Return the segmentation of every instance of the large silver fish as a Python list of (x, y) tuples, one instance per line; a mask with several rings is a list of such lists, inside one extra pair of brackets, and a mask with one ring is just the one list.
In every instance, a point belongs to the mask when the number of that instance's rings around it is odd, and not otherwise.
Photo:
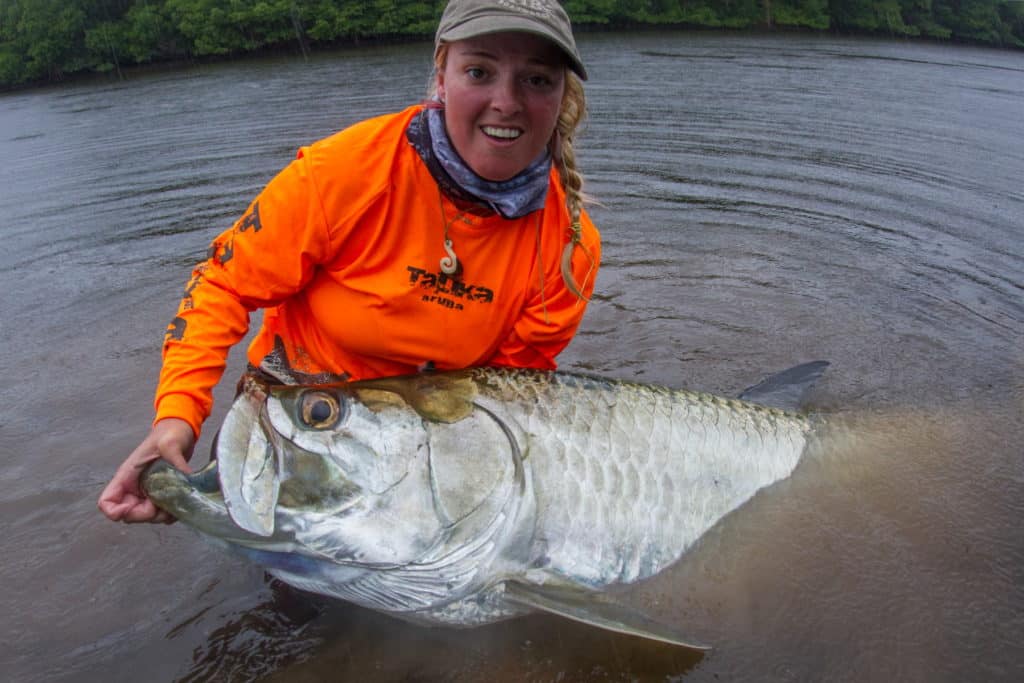
[(472, 626), (541, 609), (613, 630), (699, 648), (677, 630), (602, 598), (601, 589), (650, 577), (678, 559), (703, 533), (761, 489), (790, 475), (814, 433), (811, 418), (762, 404), (794, 405), (827, 364), (818, 361), (779, 374), (734, 401), (700, 393), (558, 372), (476, 369), (322, 386), (273, 386), (247, 375), (215, 441), (215, 457), (205, 469), (188, 476), (160, 461), (143, 476), (148, 497), (181, 521), (242, 552), (288, 584), (422, 622)]

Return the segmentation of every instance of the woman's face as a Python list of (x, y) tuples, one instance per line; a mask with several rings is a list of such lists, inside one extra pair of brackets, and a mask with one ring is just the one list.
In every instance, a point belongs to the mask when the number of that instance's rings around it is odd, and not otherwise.
[(476, 174), (488, 180), (499, 181), (511, 178), (526, 168), (540, 153), (551, 138), (556, 125), (565, 86), (565, 58), (556, 46), (542, 38), (527, 33), (505, 32), (450, 43), (445, 67), (437, 76), (438, 93), (445, 103), (445, 120), (447, 132), (457, 152)]

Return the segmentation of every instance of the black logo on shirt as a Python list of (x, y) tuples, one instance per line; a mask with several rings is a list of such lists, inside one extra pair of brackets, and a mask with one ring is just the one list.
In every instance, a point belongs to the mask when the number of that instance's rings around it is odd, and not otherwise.
[(218, 257), (219, 264), (224, 265), (233, 258), (235, 232), (243, 233), (250, 229), (258, 233), (262, 228), (259, 210), (259, 202), (255, 201), (248, 212), (236, 222), (234, 228), (225, 242), (219, 242), (220, 237), (212, 243), (207, 251), (207, 259)]
[(469, 284), (455, 277), (440, 273), (434, 273), (418, 267), (408, 266), (406, 270), (410, 273), (409, 282), (410, 286), (417, 286), (426, 291), (422, 297), (422, 301), (434, 303), (456, 310), (463, 310), (463, 302), (492, 303), (494, 296), (492, 289), (478, 285)]

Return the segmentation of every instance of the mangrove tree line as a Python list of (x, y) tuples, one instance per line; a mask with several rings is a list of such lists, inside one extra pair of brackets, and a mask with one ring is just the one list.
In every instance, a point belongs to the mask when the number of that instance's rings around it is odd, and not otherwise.
[[(86, 71), (120, 71), (128, 65), (243, 53), (266, 48), (283, 48), (305, 53), (313, 46), (375, 38), (430, 37), (444, 5), (444, 0), (61, 0), (0, 0), (0, 87), (60, 79), (69, 74)], [(779, 26), (955, 40), (1024, 48), (1024, 3), (1017, 0), (568, 0), (564, 3), (578, 26), (625, 27), (652, 25), (733, 28)]]

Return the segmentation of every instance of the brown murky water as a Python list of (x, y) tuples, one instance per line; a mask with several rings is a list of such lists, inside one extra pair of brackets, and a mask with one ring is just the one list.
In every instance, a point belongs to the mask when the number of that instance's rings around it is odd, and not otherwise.
[[(857, 425), (853, 434), (726, 519), (664, 575), (620, 595), (716, 647), (705, 658), (540, 616), (468, 631), (422, 628), (267, 582), (262, 572), (207, 546), (185, 527), (128, 527), (106, 523), (94, 503), (108, 476), (146, 431), (162, 336), (192, 264), (299, 146), (371, 114), (394, 110), (421, 97), (429, 63), (428, 44), (315, 56), (312, 61), (261, 61), (182, 70), (130, 80), (0, 96), (0, 174), (3, 412), (0, 422), (0, 643), (5, 680), (38, 681), (604, 680), (791, 680), (1016, 681), (1024, 671), (1024, 266), (1024, 54), (958, 47), (804, 37), (671, 34), (583, 36), (592, 116), (581, 151), (607, 256), (595, 302), (562, 367), (734, 394), (770, 371), (819, 357), (834, 363), (814, 395), (815, 408)], [(230, 379), (219, 392), (218, 421), (231, 392)]]

